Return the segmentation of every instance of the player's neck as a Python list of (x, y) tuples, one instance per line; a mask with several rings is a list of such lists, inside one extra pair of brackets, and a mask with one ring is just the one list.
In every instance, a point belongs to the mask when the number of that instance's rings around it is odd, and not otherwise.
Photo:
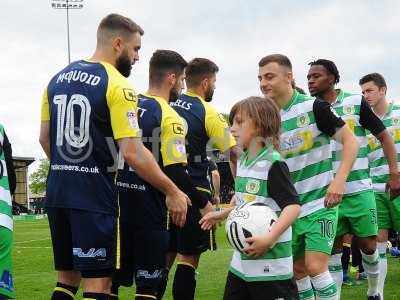
[(373, 108), (374, 113), (379, 117), (383, 117), (387, 112), (389, 107), (389, 101), (385, 98), (377, 103)]
[(116, 59), (105, 50), (97, 47), (93, 55), (89, 60), (89, 61), (96, 62), (106, 62), (114, 66), (116, 66)]
[(337, 91), (334, 89), (330, 89), (321, 94), (321, 98), (327, 102), (331, 104), (335, 102), (337, 98)]
[(286, 92), (278, 96), (274, 99), (279, 108), (281, 108), (281, 109), (287, 106), (291, 101), (293, 97), (294, 91), (295, 90), (291, 87), (289, 88), (288, 88)]
[(167, 88), (155, 86), (150, 86), (147, 91), (146, 94), (151, 95), (149, 96), (154, 96), (163, 98), (165, 101), (169, 102), (170, 90)]
[(190, 93), (195, 94), (199, 96), (203, 99), (205, 99), (205, 95), (203, 91), (199, 88), (191, 87), (192, 88), (187, 88), (187, 92)]

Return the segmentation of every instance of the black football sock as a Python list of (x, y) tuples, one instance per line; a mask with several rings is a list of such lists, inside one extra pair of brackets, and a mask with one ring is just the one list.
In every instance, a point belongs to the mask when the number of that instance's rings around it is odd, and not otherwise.
[(172, 290), (174, 300), (194, 300), (195, 290), (196, 286), (195, 269), (191, 266), (183, 264), (178, 264), (176, 270), (174, 278), (173, 287), (173, 292)]
[(109, 296), (109, 299), (112, 300), (118, 300), (118, 291), (120, 286), (117, 284), (113, 283), (111, 288), (111, 292)]
[(51, 300), (69, 300), (74, 299), (75, 294), (77, 293), (78, 289), (79, 288), (71, 286), (58, 282), (57, 283), (52, 295)]
[(168, 283), (169, 269), (165, 269), (163, 273), (163, 275), (160, 281), (160, 284), (157, 293), (157, 300), (161, 300), (165, 293), (166, 288)]
[(93, 300), (109, 300), (109, 296), (108, 294), (100, 293), (84, 292), (83, 295), (83, 300), (88, 299)]

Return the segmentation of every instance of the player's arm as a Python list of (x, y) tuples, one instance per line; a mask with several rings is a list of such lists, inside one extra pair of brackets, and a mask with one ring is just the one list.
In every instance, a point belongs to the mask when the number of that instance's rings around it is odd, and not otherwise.
[(186, 220), (187, 204), (191, 202), (186, 195), (164, 174), (150, 151), (143, 145), (137, 119), (137, 97), (134, 96), (134, 91), (130, 89), (128, 84), (124, 82), (115, 82), (109, 81), (109, 86), (107, 92), (107, 104), (109, 108), (112, 129), (114, 138), (118, 143), (121, 154), (128, 165), (135, 169), (136, 173), (146, 181), (166, 195), (166, 204), (170, 212), (172, 220), (179, 226), (183, 226)]
[(3, 143), (3, 149), (5, 160), (7, 171), (7, 176), (8, 178), (10, 191), (12, 195), (15, 193), (16, 185), (16, 175), (13, 163), (12, 156), (12, 148), (5, 131), (4, 130)]
[(205, 120), (205, 126), (207, 134), (209, 138), (209, 142), (210, 146), (214, 147), (223, 153), (224, 153), (225, 157), (229, 157), (231, 170), (233, 177), (237, 176), (236, 175), (236, 169), (237, 161), (241, 153), (241, 149), (237, 146), (234, 138), (230, 132), (228, 124), (222, 114), (220, 114), (211, 107), (209, 106), (205, 106), (206, 113)]
[(48, 100), (47, 87), (44, 92), (42, 97), (41, 114), (41, 121), (40, 132), (39, 141), (48, 159), (50, 159), (50, 119), (49, 104)]
[(196, 203), (196, 204), (200, 209), (201, 214), (204, 215), (212, 210), (212, 204), (208, 200), (206, 196), (195, 188), (195, 186), (190, 177), (187, 173), (185, 168), (183, 164), (179, 163), (177, 164), (169, 165), (164, 168), (165, 173), (176, 185), (180, 189), (191, 199), (192, 203)]
[(357, 156), (359, 145), (354, 135), (342, 119), (335, 114), (329, 103), (316, 98), (313, 109), (318, 129), (331, 137), (343, 145), (343, 157), (335, 176), (328, 189), (325, 199), (325, 207), (333, 207), (339, 204), (345, 191), (345, 186), (347, 178), (352, 169), (355, 160)]
[(211, 171), (211, 179), (213, 183), (214, 191), (214, 196), (216, 207), (218, 207), (220, 203), (220, 175), (217, 169)]
[(185, 165), (187, 164), (187, 160), (185, 142), (185, 134), (176, 127), (185, 128), (181, 120), (177, 115), (169, 114), (167, 110), (163, 112), (163, 117), (161, 125), (161, 131), (160, 138), (162, 162), (163, 164), (165, 174), (176, 184), (178, 188), (188, 195), (191, 200), (199, 207), (202, 214), (204, 214), (212, 210), (212, 206), (205, 195), (196, 189), (194, 184), (186, 171)]
[(372, 110), (367, 102), (363, 98), (361, 102), (360, 113), (360, 124), (365, 128), (369, 130), (380, 142), (382, 146), (384, 154), (388, 162), (390, 177), (388, 184), (391, 190), (396, 190), (400, 189), (400, 177), (398, 169), (397, 160), (397, 153), (393, 139), (389, 133), (386, 129), (382, 121), (375, 114)]
[(268, 176), (268, 193), (272, 199), (274, 199), (282, 211), (278, 219), (271, 228), (269, 232), (264, 235), (256, 236), (246, 239), (246, 240), (250, 245), (244, 250), (248, 255), (256, 257), (260, 256), (272, 247), (283, 233), (292, 225), (299, 215), (301, 209), (298, 195), (290, 177), (289, 170), (285, 162), (275, 161), (271, 167)]
[(143, 179), (166, 195), (166, 203), (172, 218), (178, 226), (182, 226), (185, 224), (188, 198), (162, 171), (151, 153), (143, 144), (140, 137), (129, 137), (125, 138), (117, 139), (121, 154), (128, 165), (135, 169), (135, 172)]
[(226, 219), (231, 211), (235, 208), (235, 205), (231, 205), (231, 206), (218, 211), (212, 211), (205, 214), (199, 222), (200, 225), (203, 230), (210, 230), (213, 226), (222, 221)]

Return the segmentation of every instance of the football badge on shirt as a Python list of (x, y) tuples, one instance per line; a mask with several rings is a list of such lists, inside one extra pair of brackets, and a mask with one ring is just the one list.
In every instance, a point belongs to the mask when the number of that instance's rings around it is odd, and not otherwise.
[(125, 88), (123, 88), (123, 90), (124, 96), (127, 101), (130, 101), (137, 102), (137, 96), (134, 91), (133, 89)]
[(257, 194), (259, 192), (260, 188), (260, 181), (253, 179), (252, 179), (247, 182), (245, 187), (246, 191), (247, 192), (253, 194)]
[(128, 111), (127, 113), (127, 117), (129, 125), (134, 129), (138, 129), (139, 128), (137, 116), (136, 112), (132, 111)]
[(355, 113), (355, 106), (353, 105), (345, 105), (347, 106), (343, 106), (343, 114), (346, 115), (354, 115)]
[(400, 118), (398, 117), (394, 117), (393, 116), (392, 121), (393, 126), (399, 126), (400, 124)]
[(310, 124), (310, 119), (307, 113), (306, 113), (304, 114), (303, 114), (297, 117), (297, 127), (302, 127), (306, 126)]
[(180, 135), (184, 135), (185, 131), (184, 125), (179, 123), (172, 123), (173, 128), (173, 132), (176, 134)]

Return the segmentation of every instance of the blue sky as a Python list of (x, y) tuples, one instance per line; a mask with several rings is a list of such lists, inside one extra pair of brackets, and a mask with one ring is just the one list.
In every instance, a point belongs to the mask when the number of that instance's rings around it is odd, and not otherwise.
[[(121, 0), (106, 1), (94, 0), (84, 0), (84, 9), (70, 12), (70, 21), (72, 60), (90, 57), (95, 47), (95, 34), (98, 23), (107, 13), (116, 12), (129, 16), (145, 29), (139, 61), (134, 67), (130, 80), (138, 92), (146, 90), (148, 61), (155, 49), (170, 49), (178, 51), (188, 60), (196, 56), (207, 57), (215, 61), (220, 66), (214, 104), (221, 112), (228, 112), (233, 103), (247, 96), (260, 94), (257, 79), (257, 63), (262, 56), (273, 53), (285, 53), (292, 61), (296, 81), (300, 87), (306, 88), (307, 63), (318, 58), (328, 58), (336, 62), (341, 75), (340, 87), (353, 92), (359, 92), (358, 79), (366, 73), (379, 72), (386, 77), (389, 87), (389, 99), (400, 99), (400, 77), (397, 70), (400, 60), (400, 27), (398, 23), (400, 15), (400, 1), (383, 0), (379, 1), (362, 0), (342, 1), (307, 1), (282, 0), (278, 1), (241, 1), (229, 0), (211, 1), (179, 0), (163, 1), (147, 0), (143, 1)], [(66, 24), (65, 11), (52, 9), (50, 0), (23, 1), (19, 0), (2, 0), (0, 6), (0, 18), (2, 22), (0, 29), (1, 44), (0, 67), (1, 96), (0, 122), (4, 124), (12, 144), (15, 155), (24, 156), (45, 157), (38, 143), (40, 106), (41, 94), (49, 79), (67, 63)]]

